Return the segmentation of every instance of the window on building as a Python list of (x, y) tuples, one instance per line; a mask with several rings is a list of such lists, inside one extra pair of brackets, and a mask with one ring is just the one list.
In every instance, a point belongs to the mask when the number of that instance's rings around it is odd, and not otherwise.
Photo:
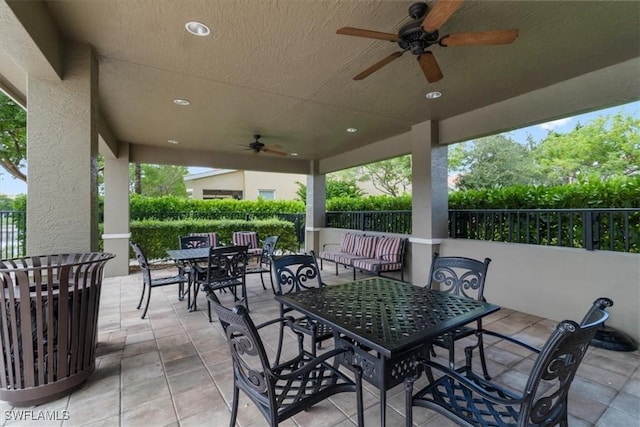
[(274, 200), (276, 199), (275, 194), (275, 190), (258, 190), (258, 197), (263, 199), (266, 200)]

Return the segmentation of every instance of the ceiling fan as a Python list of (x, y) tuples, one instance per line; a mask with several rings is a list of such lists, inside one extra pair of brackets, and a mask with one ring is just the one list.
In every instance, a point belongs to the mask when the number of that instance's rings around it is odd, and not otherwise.
[(443, 78), (443, 74), (432, 52), (428, 50), (432, 45), (449, 46), (470, 46), (508, 44), (513, 43), (518, 36), (518, 29), (499, 30), (478, 32), (464, 32), (440, 36), (439, 30), (458, 9), (462, 4), (464, 0), (440, 0), (435, 2), (430, 11), (428, 5), (423, 2), (414, 3), (409, 9), (409, 16), (413, 19), (401, 27), (397, 34), (387, 33), (349, 27), (344, 27), (337, 30), (337, 34), (379, 39), (397, 43), (401, 50), (386, 57), (355, 76), (353, 80), (361, 80), (398, 58), (408, 51), (415, 55), (427, 81), (431, 83), (436, 82)]
[(260, 133), (253, 136), (255, 140), (247, 145), (247, 149), (252, 151), (256, 154), (261, 152), (271, 154), (282, 156), (287, 156), (287, 153), (281, 151), (275, 150), (281, 146), (276, 145), (271, 145), (267, 146), (263, 143), (259, 141), (261, 137)]

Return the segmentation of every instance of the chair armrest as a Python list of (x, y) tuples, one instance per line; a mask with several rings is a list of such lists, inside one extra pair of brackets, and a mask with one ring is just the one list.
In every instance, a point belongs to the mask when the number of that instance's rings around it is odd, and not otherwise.
[(401, 257), (401, 253), (399, 252), (393, 252), (389, 253), (385, 253), (380, 255), (375, 259), (379, 261), (390, 262), (400, 262), (398, 261), (392, 261), (383, 259), (382, 257), (387, 256), (399, 258)]
[(340, 246), (340, 244), (338, 243), (325, 243), (324, 245), (323, 243), (322, 249), (323, 247), (323, 251), (327, 246)]
[(492, 336), (506, 340), (514, 344), (518, 345), (527, 349), (537, 354), (538, 354), (542, 351), (540, 349), (534, 346), (516, 338), (499, 333), (493, 331), (487, 330), (483, 328), (480, 332), (484, 334)]
[[(461, 386), (466, 388), (479, 395), (483, 398), (496, 404), (511, 405), (521, 404), (525, 398), (521, 395), (516, 398), (504, 398), (499, 396), (492, 392), (492, 390), (503, 390), (502, 386), (497, 385), (481, 378), (470, 371), (469, 375), (472, 375), (473, 379), (462, 374), (465, 368), (460, 368), (460, 370), (453, 370), (436, 362), (429, 360), (419, 360), (417, 365), (418, 371), (415, 378), (408, 378), (405, 382), (412, 384), (420, 374), (420, 369), (439, 371), (443, 376), (448, 377), (455, 381)], [(440, 377), (436, 382), (441, 380)]]
[(270, 373), (270, 375), (279, 380), (283, 380), (285, 381), (298, 378), (308, 373), (314, 369), (318, 365), (325, 362), (329, 359), (346, 352), (352, 351), (351, 349), (345, 348), (339, 348), (324, 353), (320, 356), (314, 358), (308, 361), (300, 368), (287, 374), (281, 375)]

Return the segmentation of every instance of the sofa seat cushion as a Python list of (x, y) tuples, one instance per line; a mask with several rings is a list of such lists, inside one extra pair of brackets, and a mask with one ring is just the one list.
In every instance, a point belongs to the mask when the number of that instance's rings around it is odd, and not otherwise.
[(335, 260), (337, 263), (349, 266), (353, 264), (351, 263), (355, 260), (363, 258), (363, 257), (357, 255), (351, 254), (340, 253), (336, 255)]
[(388, 261), (377, 259), (364, 259), (353, 259), (352, 264), (354, 268), (360, 269), (373, 272), (397, 271), (402, 269), (402, 262), (396, 262)]
[(337, 257), (343, 253), (337, 252), (325, 251), (321, 251), (319, 254), (319, 258), (322, 259), (330, 261), (336, 262)]

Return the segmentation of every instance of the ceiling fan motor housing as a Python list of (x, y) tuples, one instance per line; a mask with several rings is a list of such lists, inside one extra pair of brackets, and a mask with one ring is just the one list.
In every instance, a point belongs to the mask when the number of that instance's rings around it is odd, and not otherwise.
[(430, 32), (426, 32), (422, 27), (422, 20), (418, 19), (410, 22), (401, 27), (398, 33), (398, 44), (404, 51), (408, 50), (415, 55), (422, 55), (426, 49), (432, 45), (439, 43), (439, 35), (437, 30)]

